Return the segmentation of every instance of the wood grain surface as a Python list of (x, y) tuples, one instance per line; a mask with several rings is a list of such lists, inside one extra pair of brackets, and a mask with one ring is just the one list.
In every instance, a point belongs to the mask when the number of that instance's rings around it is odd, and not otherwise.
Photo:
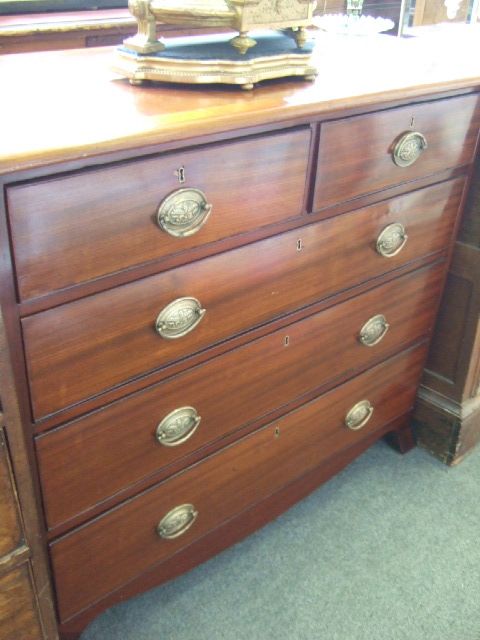
[[(280, 403), (284, 406), (296, 398), (320, 386), (330, 379), (354, 370), (427, 333), (431, 328), (446, 264), (442, 261), (391, 282), (187, 371), (171, 379), (37, 438), (36, 443), (47, 521), (51, 529), (78, 514), (88, 517), (92, 507), (145, 478), (165, 468), (226, 434), (275, 410)], [(190, 439), (175, 447), (160, 446), (155, 438), (156, 426), (169, 413), (182, 406), (193, 406), (201, 417), (200, 426)], [(359, 342), (359, 333), (366, 320), (379, 313), (384, 314), (390, 326), (384, 338), (375, 347), (366, 347)]]
[[(0, 528), (0, 556), (8, 554), (12, 552), (23, 543), (23, 536), (20, 519), (18, 501), (5, 438), (3, 430), (0, 425), (0, 503), (1, 507)], [(2, 414), (0, 412), (0, 423)]]
[[(281, 80), (262, 83), (250, 93), (223, 86), (149, 85), (136, 88), (110, 70), (115, 61), (114, 49), (0, 56), (4, 94), (0, 103), (0, 232), (0, 304), (6, 332), (1, 347), (2, 399), (28, 544), (16, 566), (4, 565), (12, 576), (0, 606), (7, 618), (37, 593), (47, 638), (57, 637), (51, 609), (50, 576), (54, 576), (56, 607), (63, 639), (77, 637), (87, 621), (107, 605), (180, 574), (264, 524), (335, 473), (381, 436), (394, 429), (401, 451), (413, 445), (408, 421), (426, 354), (427, 340), (448, 264), (477, 135), (480, 76), (477, 29), (446, 47), (443, 39), (347, 38), (319, 33), (314, 55), (320, 72), (316, 81)], [(180, 246), (155, 227), (155, 208), (177, 185), (179, 167), (186, 168), (188, 185), (214, 194), (213, 223)], [(192, 332), (177, 340), (166, 340), (155, 333), (155, 318), (166, 305), (183, 296), (196, 296), (207, 313)], [(185, 405), (196, 406), (203, 422), (185, 446), (167, 451), (154, 441), (155, 426), (169, 411)], [(397, 172), (391, 158), (391, 147), (404, 130), (419, 128), (430, 146), (411, 170)], [(166, 542), (157, 536), (156, 524), (172, 507), (192, 502), (200, 515), (184, 536)], [(378, 235), (391, 223), (403, 223), (408, 239), (400, 254), (386, 259), (375, 250)], [(384, 312), (391, 327), (382, 343), (371, 349), (358, 344), (358, 330), (369, 317)], [(346, 430), (343, 418), (352, 405), (368, 397), (374, 407), (373, 417), (361, 431)], [(52, 574), (43, 556), (48, 541)]]
[[(455, 166), (469, 164), (473, 160), (480, 121), (480, 98), (476, 96), (466, 96), (458, 98), (422, 104), (321, 124), (319, 155), (315, 187), (313, 209), (318, 210), (339, 202), (352, 199), (373, 191), (377, 191)], [(414, 163), (407, 167), (399, 167), (392, 160), (394, 146), (404, 135), (419, 131), (425, 138), (428, 146)]]
[[(56, 580), (60, 620), (67, 619), (148, 568), (172, 555), (250, 506), (262, 500), (342, 449), (347, 448), (407, 411), (412, 405), (425, 354), (426, 345), (422, 344), (358, 377), (211, 457), (153, 489), (141, 494), (121, 507), (108, 512), (104, 516), (52, 543), (51, 554)], [(156, 531), (157, 523), (171, 510), (181, 504), (193, 504), (199, 515), (189, 530), (181, 536), (171, 540), (160, 539)], [(346, 428), (344, 422), (346, 414), (355, 403), (367, 398), (374, 408), (373, 416), (362, 430), (354, 431)]]
[[(225, 253), (26, 318), (22, 321), (34, 414), (38, 418), (97, 394), (134, 377), (185, 357), (204, 348), (325, 297), (447, 247), (451, 235), (464, 185), (462, 178), (422, 190)], [(206, 310), (204, 318), (189, 334), (173, 341), (159, 337), (154, 328), (157, 316), (166, 305), (183, 296), (194, 296)], [(409, 238), (403, 250), (393, 258), (384, 258), (375, 251), (376, 239), (386, 226), (395, 222), (403, 223)]]
[(0, 56), (0, 74), (5, 87), (15, 87), (15, 91), (6, 91), (0, 104), (0, 175), (34, 167), (41, 167), (69, 160), (82, 160), (120, 151), (137, 150), (149, 145), (166, 144), (171, 145), (188, 140), (192, 145), (199, 137), (222, 134), (225, 138), (231, 131), (258, 126), (264, 127), (295, 119), (320, 117), (350, 108), (372, 110), (390, 102), (427, 98), (441, 92), (469, 91), (480, 88), (480, 61), (478, 55), (478, 29), (470, 27), (446, 45), (444, 36), (405, 39), (382, 36), (370, 38), (348, 38), (321, 33), (314, 53), (320, 74), (314, 83), (285, 80), (267, 82), (250, 92), (219, 86), (197, 87), (162, 85), (141, 88), (130, 86), (128, 81), (110, 71), (116, 54), (112, 48), (79, 51), (51, 52)]
[(222, 525), (159, 564), (154, 566), (107, 595), (94, 605), (60, 625), (62, 640), (79, 640), (82, 631), (91, 620), (107, 608), (174, 578), (191, 569), (243, 539), (284, 512), (343, 469), (384, 435), (389, 436), (391, 432), (402, 433), (408, 426), (409, 412), (359, 440), (353, 445), (340, 451), (320, 465), (286, 485), (266, 499), (251, 506), (248, 510), (229, 520)]
[[(7, 196), (20, 298), (26, 299), (153, 261), (203, 245), (297, 217), (302, 213), (311, 135), (309, 128), (298, 131), (267, 136), (142, 160), (13, 187), (7, 190)], [(213, 211), (201, 231), (187, 237), (172, 237), (158, 227), (156, 216), (160, 203), (172, 193), (184, 188), (197, 189), (203, 192)], [(180, 168), (183, 172), (183, 181), (178, 180)]]
[(30, 564), (26, 562), (8, 573), (0, 577), (0, 637), (4, 640), (41, 640), (45, 639), (38, 615), (38, 607), (31, 577)]

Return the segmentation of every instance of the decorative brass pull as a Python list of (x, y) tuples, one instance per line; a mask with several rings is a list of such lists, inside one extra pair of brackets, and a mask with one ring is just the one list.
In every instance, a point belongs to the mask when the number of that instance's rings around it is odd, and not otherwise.
[(403, 135), (394, 147), (393, 154), (393, 160), (396, 165), (400, 167), (406, 167), (412, 165), (419, 157), (422, 151), (427, 149), (428, 146), (425, 138), (420, 132), (408, 132)]
[(347, 414), (344, 421), (346, 427), (352, 430), (358, 430), (365, 426), (372, 416), (374, 409), (368, 400), (362, 400), (354, 405)]
[(377, 252), (382, 256), (388, 258), (395, 256), (403, 249), (407, 241), (408, 237), (405, 233), (404, 226), (400, 223), (392, 223), (386, 227), (377, 238), (376, 247)]
[(170, 235), (176, 237), (186, 237), (194, 234), (200, 230), (207, 220), (212, 210), (212, 205), (207, 203), (206, 197), (200, 190), (189, 188), (183, 188), (177, 190), (165, 198), (160, 205), (157, 212), (157, 221), (161, 229)]
[(201, 418), (193, 407), (186, 406), (174, 410), (167, 415), (163, 419), (159, 424), (156, 431), (156, 438), (161, 445), (172, 447), (182, 444), (186, 441), (194, 434), (201, 422)]
[(192, 297), (186, 297), (177, 299), (169, 304), (161, 311), (156, 320), (155, 327), (158, 334), (165, 339), (177, 339), (187, 334), (194, 329), (204, 316), (205, 312), (198, 300)]
[(197, 518), (198, 514), (193, 505), (189, 504), (184, 504), (176, 507), (167, 513), (160, 522), (157, 527), (158, 534), (162, 539), (171, 540), (183, 535), (192, 525)]
[(389, 329), (389, 325), (383, 315), (379, 314), (369, 319), (362, 327), (359, 334), (359, 340), (362, 345), (370, 347), (379, 343), (384, 337)]

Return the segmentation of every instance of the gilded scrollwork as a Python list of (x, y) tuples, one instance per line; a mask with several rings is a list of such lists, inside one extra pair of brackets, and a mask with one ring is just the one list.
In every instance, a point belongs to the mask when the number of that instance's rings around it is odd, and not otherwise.
[(301, 21), (307, 19), (309, 15), (309, 5), (302, 4), (295, 1), (289, 0), (263, 0), (256, 6), (250, 7), (246, 9), (248, 16), (248, 21), (251, 25), (260, 24), (264, 25), (271, 22), (275, 23), (281, 21), (286, 21), (291, 22), (296, 20)]

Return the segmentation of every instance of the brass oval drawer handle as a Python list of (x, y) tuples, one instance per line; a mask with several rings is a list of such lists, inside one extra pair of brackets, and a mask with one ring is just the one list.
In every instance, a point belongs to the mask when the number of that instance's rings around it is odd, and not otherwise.
[(167, 513), (158, 524), (157, 529), (158, 534), (162, 539), (171, 540), (183, 535), (192, 525), (198, 516), (198, 513), (192, 504), (184, 504), (176, 507)]
[(212, 205), (207, 203), (206, 197), (200, 190), (189, 188), (182, 188), (167, 196), (161, 203), (157, 211), (157, 222), (161, 229), (170, 235), (176, 237), (185, 237), (190, 236), (198, 232), (206, 222), (212, 210)]
[(370, 318), (362, 327), (359, 334), (359, 340), (362, 345), (371, 347), (379, 343), (385, 336), (390, 326), (387, 322), (385, 316), (380, 314)]
[(158, 334), (165, 339), (177, 339), (183, 337), (194, 329), (205, 315), (205, 311), (198, 300), (192, 297), (186, 297), (177, 299), (170, 303), (161, 311), (156, 320), (155, 327)]
[(420, 156), (423, 150), (426, 150), (428, 146), (425, 138), (420, 132), (410, 132), (403, 135), (394, 147), (393, 154), (393, 160), (396, 165), (400, 167), (407, 167), (413, 164)]
[(362, 400), (354, 405), (347, 414), (345, 418), (345, 426), (349, 429), (354, 430), (358, 430), (365, 426), (372, 416), (374, 409), (368, 400)]
[(162, 445), (171, 447), (179, 445), (185, 442), (194, 434), (201, 422), (201, 418), (193, 407), (186, 406), (174, 410), (164, 417), (157, 427), (156, 434), (157, 441)]
[(377, 252), (382, 256), (388, 258), (395, 256), (403, 249), (407, 241), (408, 237), (405, 233), (404, 226), (400, 223), (392, 223), (386, 227), (377, 238), (376, 247)]

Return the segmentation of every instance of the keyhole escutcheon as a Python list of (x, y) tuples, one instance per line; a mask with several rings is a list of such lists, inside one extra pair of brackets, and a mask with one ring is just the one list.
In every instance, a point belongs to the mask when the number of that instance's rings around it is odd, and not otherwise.
[(179, 183), (182, 184), (185, 182), (185, 170), (184, 166), (181, 166), (175, 173), (175, 174), (178, 178)]

